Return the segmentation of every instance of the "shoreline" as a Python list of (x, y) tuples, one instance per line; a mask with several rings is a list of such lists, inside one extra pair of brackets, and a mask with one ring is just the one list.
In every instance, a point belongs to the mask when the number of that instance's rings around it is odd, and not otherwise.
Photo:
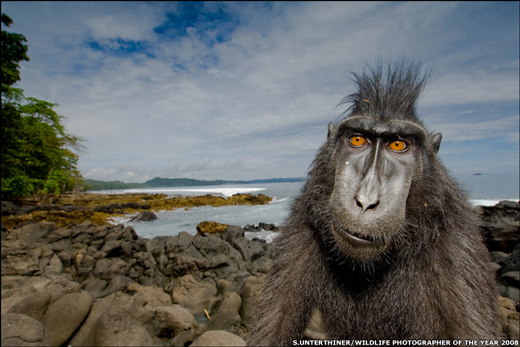
[[(174, 236), (159, 236), (149, 239), (138, 236), (132, 225), (99, 225), (87, 220), (80, 223), (73, 223), (60, 227), (57, 223), (46, 221), (27, 223), (17, 228), (2, 230), (1, 270), (2, 345), (81, 345), (104, 346), (129, 345), (202, 345), (202, 339), (219, 337), (226, 341), (224, 345), (245, 345), (252, 322), (257, 299), (271, 265), (270, 244), (257, 238), (245, 238), (246, 228), (230, 225), (214, 235), (202, 231), (195, 236), (183, 231)], [(518, 202), (502, 202), (493, 207), (479, 206), (482, 232), (490, 253), (491, 267), (496, 272), (500, 339), (518, 339), (518, 323), (520, 315), (518, 258), (520, 254), (519, 207)], [(319, 322), (308, 327), (305, 335), (317, 338), (326, 338), (326, 334)]]
[(156, 212), (207, 206), (217, 207), (235, 205), (262, 205), (269, 204), (273, 198), (260, 194), (256, 195), (250, 194), (236, 194), (226, 198), (209, 194), (196, 196), (169, 196), (165, 194), (130, 193), (120, 194), (109, 194), (88, 193), (80, 194), (62, 195), (49, 203), (40, 199), (25, 199), (16, 205), (10, 202), (2, 201), (2, 215), (1, 220), (8, 230), (24, 223), (46, 221), (54, 222), (61, 227), (74, 223), (79, 224), (87, 220), (100, 225), (106, 225), (114, 221), (110, 218), (137, 214), (147, 211)]

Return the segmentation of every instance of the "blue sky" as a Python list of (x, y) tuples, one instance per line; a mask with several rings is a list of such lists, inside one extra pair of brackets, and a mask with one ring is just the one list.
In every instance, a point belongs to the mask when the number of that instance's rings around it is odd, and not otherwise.
[(87, 152), (81, 155), (79, 166), (85, 178), (142, 182), (157, 177), (187, 177), (199, 179), (256, 179), (278, 177), (304, 177), (318, 149), (326, 138), (328, 121), (338, 121), (343, 109), (336, 107), (343, 97), (353, 92), (350, 72), (361, 72), (366, 63), (372, 63), (378, 58), (395, 59), (401, 56), (414, 57), (437, 71), (419, 101), (418, 114), (430, 130), (444, 133), (439, 154), (443, 163), (453, 174), (519, 172), (519, 2), (116, 2), (4, 2), (1, 8), (15, 23), (6, 30), (26, 35), (31, 61), (21, 63), (21, 81), (17, 86), (25, 90), (25, 95), (61, 104), (57, 111), (65, 117), (68, 131), (84, 138)]

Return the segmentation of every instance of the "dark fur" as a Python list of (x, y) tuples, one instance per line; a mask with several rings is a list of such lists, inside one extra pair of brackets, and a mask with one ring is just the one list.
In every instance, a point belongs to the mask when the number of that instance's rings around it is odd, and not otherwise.
[[(488, 254), (478, 229), (478, 217), (467, 201), (466, 195), (452, 179), (437, 158), (435, 144), (430, 142), (422, 146), (423, 169), (420, 175), (414, 176), (407, 201), (405, 226), (391, 251), (373, 262), (361, 262), (350, 259), (336, 245), (330, 231), (331, 215), (329, 200), (334, 188), (335, 167), (331, 160), (336, 144), (330, 138), (320, 150), (313, 164), (307, 181), (294, 205), (285, 227), (274, 243), (274, 262), (257, 309), (257, 322), (248, 345), (292, 345), (292, 341), (304, 339), (304, 332), (313, 309), (321, 311), (330, 339), (496, 339), (494, 278), (488, 266)], [(419, 64), (402, 62), (384, 72), (382, 64), (354, 78), (358, 91), (343, 100), (352, 104), (349, 116), (368, 114), (386, 119), (402, 119), (422, 125), (416, 116), (415, 104), (429, 74), (421, 74)]]

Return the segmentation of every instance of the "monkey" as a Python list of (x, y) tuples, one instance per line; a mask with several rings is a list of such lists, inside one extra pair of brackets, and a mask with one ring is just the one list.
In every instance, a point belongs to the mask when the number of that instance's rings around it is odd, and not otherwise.
[(378, 62), (373, 67), (366, 65), (362, 74), (352, 73), (356, 91), (341, 100), (340, 105), (350, 105), (337, 123), (329, 123), (327, 138), (312, 164), (306, 181), (294, 203), (280, 235), (274, 240), (272, 252), (273, 263), (257, 306), (256, 322), (249, 335), (248, 345), (282, 346), (306, 339), (305, 330), (312, 312), (319, 309), (329, 339), (350, 340), (430, 340), (497, 339), (495, 279), (489, 265), (489, 256), (478, 228), (478, 216), (468, 201), (467, 195), (442, 164), (438, 155), (442, 133), (429, 132), (417, 115), (416, 106), (418, 98), (433, 73), (431, 69), (424, 70), (421, 63), (413, 60), (402, 59), (395, 62)]

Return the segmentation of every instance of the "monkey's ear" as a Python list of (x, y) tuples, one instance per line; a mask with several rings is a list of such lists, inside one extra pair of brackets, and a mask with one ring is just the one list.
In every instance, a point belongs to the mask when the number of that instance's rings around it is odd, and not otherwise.
[(440, 132), (435, 134), (431, 137), (431, 140), (432, 146), (435, 152), (436, 153), (437, 153), (440, 147), (440, 144), (442, 139), (442, 135)]
[(337, 125), (332, 122), (331, 121), (328, 125), (328, 134), (327, 139), (329, 139), (336, 134), (337, 130)]

